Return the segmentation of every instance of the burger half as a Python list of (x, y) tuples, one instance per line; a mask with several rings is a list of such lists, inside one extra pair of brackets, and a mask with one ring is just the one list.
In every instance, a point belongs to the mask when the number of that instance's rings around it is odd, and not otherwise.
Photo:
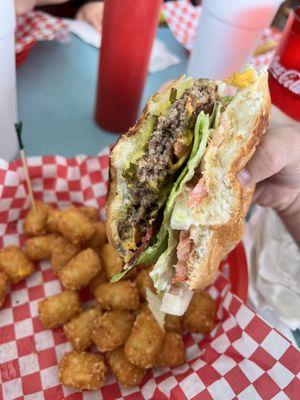
[(270, 110), (270, 100), (268, 88), (268, 76), (265, 70), (258, 72), (250, 68), (241, 73), (235, 74), (225, 82), (181, 77), (162, 91), (152, 96), (134, 127), (119, 138), (110, 155), (109, 187), (107, 201), (107, 229), (110, 242), (125, 261), (124, 271), (113, 279), (118, 280), (137, 264), (154, 264), (151, 276), (158, 292), (166, 292), (173, 286), (181, 285), (190, 289), (203, 289), (213, 281), (221, 260), (242, 238), (244, 219), (253, 194), (253, 187), (243, 188), (236, 177), (237, 172), (241, 170), (252, 156), (268, 125)]

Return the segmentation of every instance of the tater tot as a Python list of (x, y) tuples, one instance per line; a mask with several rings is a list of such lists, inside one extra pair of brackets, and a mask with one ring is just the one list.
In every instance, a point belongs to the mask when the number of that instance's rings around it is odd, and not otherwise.
[(147, 372), (146, 370), (139, 367), (131, 363), (125, 356), (123, 347), (120, 347), (110, 352), (106, 353), (106, 359), (109, 366), (119, 382), (124, 387), (131, 387), (139, 385), (145, 376)]
[(93, 249), (85, 249), (79, 253), (73, 258), (64, 266), (58, 271), (58, 276), (62, 283), (65, 288), (71, 290), (78, 290), (88, 285), (88, 284), (101, 270), (101, 263), (100, 259), (96, 253)]
[(93, 344), (92, 340), (91, 335), (95, 319), (101, 315), (101, 311), (95, 308), (91, 308), (82, 312), (77, 316), (73, 318), (66, 324), (63, 327), (64, 332), (74, 349), (78, 351), (82, 351), (88, 348)]
[(8, 285), (8, 279), (6, 275), (3, 271), (0, 270), (0, 309), (1, 309), (5, 301), (6, 293), (7, 295)]
[(137, 289), (135, 283), (128, 281), (121, 281), (114, 283), (104, 283), (97, 286), (94, 292), (95, 297), (98, 302), (103, 309), (132, 310), (136, 310), (139, 306), (139, 294)]
[(104, 270), (101, 270), (99, 274), (89, 282), (88, 286), (91, 292), (94, 293), (95, 290), (97, 286), (98, 286), (102, 283), (103, 283), (107, 282), (107, 278), (106, 274)]
[(62, 211), (57, 209), (52, 208), (50, 209), (49, 209), (46, 221), (46, 228), (47, 232), (52, 233), (58, 233), (59, 231), (59, 223), (62, 213)]
[(134, 320), (134, 315), (127, 311), (119, 311), (115, 310), (113, 311), (109, 311), (98, 317), (94, 322), (94, 326), (92, 332), (92, 340), (96, 345), (100, 352), (105, 352), (110, 351), (119, 346), (124, 344), (130, 333)]
[(201, 291), (194, 292), (194, 294), (190, 304), (186, 312), (182, 318), (182, 325), (185, 330), (190, 332), (199, 333), (208, 333), (212, 328), (214, 324), (215, 320), (216, 311), (215, 304), (214, 300), (205, 292)]
[(26, 253), (30, 260), (35, 261), (46, 259), (51, 257), (52, 250), (55, 244), (55, 242), (58, 238), (60, 236), (56, 234), (49, 234), (47, 235), (42, 236), (38, 236), (28, 239), (25, 243), (25, 247)]
[(142, 368), (149, 368), (155, 365), (157, 356), (163, 345), (165, 333), (161, 328), (152, 313), (148, 308), (142, 308), (142, 311), (138, 315), (134, 323), (133, 327), (124, 347), (125, 355), (130, 362)]
[(107, 369), (103, 357), (98, 354), (93, 354), (86, 352), (80, 352), (72, 351), (65, 354), (61, 360), (59, 366), (59, 378), (61, 383), (65, 386), (82, 390), (97, 390), (103, 385)]
[(47, 233), (46, 227), (46, 223), (49, 210), (52, 208), (51, 206), (39, 201), (35, 201), (35, 210), (32, 208), (28, 211), (24, 221), (24, 225), (23, 226), (25, 233), (31, 236), (37, 236), (42, 235)]
[(166, 331), (172, 331), (176, 332), (181, 333), (182, 329), (181, 324), (181, 317), (173, 315), (167, 314), (166, 314), (165, 318), (165, 322), (164, 327)]
[(30, 275), (34, 272), (34, 266), (25, 253), (21, 248), (15, 245), (11, 245), (0, 250), (0, 267), (5, 273), (9, 279), (9, 281), (13, 283), (17, 283), (24, 279)]
[(98, 221), (99, 217), (99, 209), (97, 208), (86, 206), (82, 206), (78, 208), (82, 213), (92, 221), (94, 222)]
[(77, 293), (72, 291), (64, 291), (58, 294), (47, 298), (38, 303), (39, 312), (39, 316), (42, 323), (45, 328), (52, 329), (65, 324), (81, 311), (80, 299)]
[(175, 332), (166, 332), (166, 333), (163, 345), (158, 354), (156, 361), (156, 366), (165, 367), (174, 367), (179, 366), (185, 363), (185, 349), (183, 341), (181, 335)]
[(122, 271), (123, 265), (122, 259), (120, 257), (114, 248), (108, 243), (107, 243), (102, 246), (102, 247), (100, 251), (100, 255), (103, 266), (106, 272), (107, 276), (109, 280), (116, 274)]
[(142, 300), (146, 300), (146, 288), (148, 287), (151, 291), (155, 293), (156, 292), (154, 286), (153, 281), (150, 276), (149, 274), (152, 269), (152, 267), (150, 268), (142, 268), (138, 273), (135, 279), (138, 290)]
[(91, 238), (95, 231), (95, 228), (92, 221), (77, 208), (72, 206), (63, 210), (59, 223), (59, 230), (63, 236), (72, 242), (77, 243), (85, 242)]
[(60, 237), (55, 241), (51, 254), (51, 263), (54, 274), (57, 274), (61, 268), (69, 262), (80, 250), (79, 246), (76, 245), (72, 243), (66, 239), (62, 237)]
[(95, 251), (99, 252), (102, 246), (107, 242), (107, 238), (105, 224), (101, 221), (97, 221), (99, 222), (94, 222), (93, 227), (94, 225), (95, 231), (91, 238), (87, 243), (87, 247), (92, 247)]

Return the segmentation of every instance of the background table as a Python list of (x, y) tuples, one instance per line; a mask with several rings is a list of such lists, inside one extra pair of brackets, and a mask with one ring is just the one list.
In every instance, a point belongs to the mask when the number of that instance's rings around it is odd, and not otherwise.
[[(109, 144), (114, 143), (118, 136), (101, 129), (94, 122), (93, 115), (98, 65), (98, 50), (72, 35), (71, 43), (65, 44), (54, 42), (39, 42), (31, 51), (27, 60), (18, 68), (17, 73), (19, 119), (23, 121), (24, 127), (24, 140), (28, 156), (37, 155), (56, 154), (69, 157), (80, 154), (95, 155), (101, 149)], [(158, 89), (165, 81), (176, 78), (186, 70), (187, 54), (181, 45), (176, 42), (168, 28), (158, 28), (157, 37), (165, 43), (170, 50), (180, 57), (181, 63), (163, 71), (148, 75), (142, 102), (142, 107), (152, 93)]]

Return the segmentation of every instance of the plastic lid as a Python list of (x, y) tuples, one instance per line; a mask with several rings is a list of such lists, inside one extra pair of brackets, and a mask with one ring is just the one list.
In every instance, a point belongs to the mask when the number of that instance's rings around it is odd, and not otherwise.
[(14, 0), (0, 0), (0, 39), (1, 39), (7, 36), (13, 32), (14, 32), (16, 26), (15, 15)]
[(202, 0), (202, 8), (212, 15), (224, 22), (244, 28), (254, 30), (261, 30), (269, 25), (283, 0), (207, 0)]

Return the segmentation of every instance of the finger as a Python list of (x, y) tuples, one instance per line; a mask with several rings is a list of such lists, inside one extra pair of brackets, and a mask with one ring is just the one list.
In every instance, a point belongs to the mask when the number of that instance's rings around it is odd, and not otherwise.
[(262, 140), (252, 158), (247, 164), (245, 168), (237, 174), (239, 181), (243, 184), (255, 184), (277, 173), (285, 166), (286, 158), (285, 153), (278, 140), (278, 138), (273, 135), (269, 134), (262, 138)]
[(84, 21), (84, 17), (82, 12), (83, 11), (79, 10), (76, 15), (75, 18), (77, 20)]
[(283, 126), (290, 125), (288, 126), (293, 126), (295, 130), (299, 129), (299, 126), (297, 122), (285, 114), (278, 108), (274, 105), (272, 105), (271, 110), (270, 128), (276, 128), (279, 126), (278, 125)]
[(257, 184), (255, 192), (253, 198), (253, 202), (258, 204), (264, 207), (268, 207), (273, 208), (279, 212), (286, 210), (290, 206), (297, 194), (296, 190), (283, 186), (279, 185), (269, 181), (265, 181)]
[(289, 140), (289, 135), (291, 138), (291, 131), (285, 127), (275, 129), (263, 137), (252, 158), (247, 164), (245, 168), (237, 174), (237, 176), (241, 184), (255, 184), (276, 174), (289, 164), (293, 164), (295, 157), (295, 148), (292, 140)]
[(95, 15), (97, 16), (93, 16), (90, 20), (91, 25), (99, 32), (101, 31), (102, 23), (101, 19), (99, 15)]
[(293, 190), (289, 188), (283, 187), (267, 181), (257, 184), (257, 188), (253, 198), (254, 202), (264, 207), (271, 207), (275, 209), (288, 230), (294, 238), (300, 247), (300, 228), (299, 230), (300, 222), (300, 191)]
[(15, 9), (16, 15), (22, 15), (27, 13), (33, 10), (35, 6), (35, 2), (33, 1), (29, 1), (25, 2), (21, 0), (16, 0), (15, 3)]

